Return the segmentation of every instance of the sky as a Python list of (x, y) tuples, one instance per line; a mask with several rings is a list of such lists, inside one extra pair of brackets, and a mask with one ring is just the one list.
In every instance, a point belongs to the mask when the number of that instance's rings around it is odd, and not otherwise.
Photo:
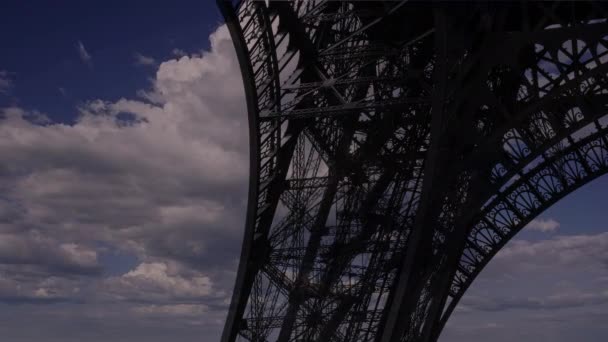
[[(241, 78), (231, 40), (213, 1), (156, 2), (0, 1), (0, 158), (0, 337), (13, 342), (46, 341), (218, 341), (234, 283), (243, 230), (248, 174), (247, 120)], [(608, 330), (602, 323), (608, 321), (608, 234), (605, 210), (608, 179), (603, 176), (547, 210), (504, 248), (477, 279), (451, 318), (440, 341), (539, 341), (606, 341)]]

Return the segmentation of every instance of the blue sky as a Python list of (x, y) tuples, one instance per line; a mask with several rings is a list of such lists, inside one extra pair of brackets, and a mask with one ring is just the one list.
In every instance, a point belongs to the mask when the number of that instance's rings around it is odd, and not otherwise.
[[(241, 79), (230, 38), (213, 1), (160, 2), (4, 1), (0, 4), (0, 152), (3, 162), (0, 171), (0, 334), (6, 341), (217, 341), (232, 289), (242, 233), (248, 173), (247, 126)], [(604, 341), (608, 332), (600, 323), (608, 318), (608, 240), (605, 209), (608, 178), (603, 176), (549, 209), (520, 234), (479, 277), (449, 323), (442, 341), (535, 341), (542, 340), (563, 341), (582, 336), (588, 341)]]
[[(0, 56), (0, 65), (11, 72), (15, 82), (20, 85), (13, 90), (11, 99), (2, 99), (2, 104), (13, 103), (44, 108), (47, 114), (56, 120), (69, 120), (74, 111), (74, 105), (80, 101), (97, 98), (101, 95), (108, 100), (115, 100), (121, 97), (135, 95), (135, 91), (146, 87), (155, 68), (142, 68), (134, 64), (135, 53), (161, 61), (172, 57), (174, 49), (192, 53), (208, 47), (208, 36), (221, 19), (213, 1), (182, 1), (178, 3), (136, 0), (127, 2), (112, 0), (96, 4), (82, 1), (3, 1), (0, 5), (1, 20), (0, 25), (0, 38), (4, 45), (3, 52)], [(80, 41), (91, 58), (91, 65), (82, 62), (78, 47)]]

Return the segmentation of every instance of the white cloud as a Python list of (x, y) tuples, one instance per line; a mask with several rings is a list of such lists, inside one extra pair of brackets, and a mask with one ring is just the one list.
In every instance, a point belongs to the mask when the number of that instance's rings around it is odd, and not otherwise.
[[(79, 286), (81, 285), (81, 281), (58, 276), (53, 276), (42, 279), (38, 278), (28, 278), (28, 273), (35, 271), (35, 269), (25, 268), (18, 278), (3, 276), (0, 280), (0, 302), (9, 303), (37, 303), (60, 302), (70, 302), (79, 301), (82, 299)], [(7, 270), (6, 267), (0, 269), (5, 276)]]
[[(0, 232), (8, 243), (0, 244), (0, 268), (8, 280), (20, 279), (30, 284), (32, 296), (46, 297), (52, 292), (39, 283), (56, 274), (59, 267), (73, 273), (99, 269), (99, 245), (110, 246), (139, 260), (139, 266), (124, 275), (105, 279), (77, 279), (80, 296), (102, 297), (106, 300), (130, 301), (151, 300), (154, 305), (183, 304), (196, 298), (217, 302), (215, 307), (225, 307), (226, 291), (211, 291), (213, 285), (221, 289), (232, 287), (234, 273), (225, 271), (227, 265), (234, 266), (242, 233), (248, 173), (247, 121), (239, 69), (227, 29), (221, 26), (211, 37), (211, 50), (198, 55), (165, 61), (159, 64), (151, 89), (142, 92), (147, 100), (123, 98), (116, 101), (94, 100), (81, 105), (76, 123), (71, 125), (49, 123), (42, 113), (15, 107), (0, 109), (3, 119), (0, 128), (0, 155), (4, 156), (0, 170), (0, 190), (3, 194), (0, 205)], [(92, 60), (82, 44), (77, 42), (84, 62)], [(23, 270), (35, 272), (35, 277), (23, 278)], [(30, 237), (36, 234), (45, 238), (37, 240)]]
[[(196, 218), (195, 210), (205, 207), (216, 222), (232, 216), (218, 211), (235, 209), (233, 202), (228, 206), (222, 204), (223, 200), (240, 198), (248, 173), (247, 165), (246, 126), (240, 77), (227, 34), (221, 29), (212, 37), (215, 50), (203, 56), (166, 61), (160, 65), (154, 87), (148, 94), (158, 99), (158, 104), (122, 98), (115, 102), (99, 100), (89, 102), (81, 107), (81, 115), (74, 126), (58, 124), (43, 126), (33, 124), (25, 119), (36, 114), (19, 108), (8, 108), (1, 110), (6, 117), (0, 128), (0, 151), (5, 159), (2, 182), (13, 197), (28, 210), (26, 219), (41, 224), (51, 221), (63, 224), (71, 221), (75, 224), (108, 224), (119, 220), (117, 228), (129, 229), (135, 225), (157, 225), (156, 218), (163, 216), (169, 225), (176, 222), (171, 213), (179, 210), (191, 212), (191, 223), (211, 223), (210, 216)], [(136, 122), (125, 124), (119, 116), (125, 113), (131, 114)], [(73, 211), (69, 216), (64, 210)]]
[(511, 242), (496, 255), (495, 259), (501, 263), (505, 263), (520, 264), (527, 260), (529, 264), (541, 264), (549, 266), (555, 266), (556, 264), (567, 265), (574, 263), (583, 263), (594, 260), (599, 261), (604, 260), (608, 261), (608, 232), (595, 235), (581, 235), (559, 236), (550, 239), (533, 242), (522, 240), (515, 240)]
[(13, 84), (12, 80), (10, 79), (9, 74), (8, 72), (4, 70), (0, 70), (0, 94), (5, 94), (12, 88)]
[(23, 265), (36, 264), (46, 267), (52, 272), (86, 273), (97, 272), (101, 269), (97, 259), (97, 254), (95, 250), (72, 242), (62, 242), (54, 238), (43, 236), (38, 231), (30, 231), (23, 233), (11, 233), (13, 234), (0, 233), (0, 263), (5, 264)]
[[(180, 333), (191, 331), (192, 340), (217, 340), (226, 313), (242, 236), (248, 177), (248, 146), (246, 110), (239, 68), (227, 29), (221, 26), (211, 37), (211, 49), (197, 54), (158, 62), (151, 88), (138, 91), (142, 96), (114, 100), (96, 99), (79, 105), (79, 116), (73, 125), (51, 123), (41, 112), (15, 107), (0, 109), (0, 154), (4, 158), (0, 168), (0, 235), (4, 240), (0, 244), (0, 302), (18, 303), (8, 316), (0, 309), (0, 321), (18, 323), (12, 317), (28, 317), (28, 322), (43, 332), (45, 326), (53, 326), (52, 337), (67, 322), (93, 324), (107, 330), (125, 332), (124, 340), (163, 341), (162, 332), (180, 327)], [(77, 45), (82, 61), (90, 65), (93, 57), (79, 41)], [(63, 310), (39, 303), (61, 302)], [(90, 340), (90, 336), (76, 336), (73, 340)], [(124, 267), (133, 263), (137, 265), (125, 272)], [(111, 255), (105, 250), (121, 252)]]
[(548, 219), (539, 218), (531, 221), (525, 228), (525, 229), (534, 231), (545, 232), (554, 232), (560, 227), (560, 223), (555, 220), (550, 218)]
[(500, 311), (508, 309), (540, 310), (570, 308), (608, 303), (608, 291), (603, 280), (608, 274), (608, 232), (591, 235), (556, 236), (550, 239), (537, 241), (513, 240), (502, 249), (490, 263), (463, 298), (460, 312), (470, 313), (476, 310), (491, 311)]
[(153, 66), (157, 64), (156, 60), (154, 58), (147, 56), (145, 56), (139, 53), (135, 53), (134, 55), (135, 63), (136, 65), (147, 66)]
[(148, 305), (138, 306), (132, 309), (135, 313), (148, 316), (188, 316), (201, 318), (208, 310), (208, 308), (206, 305), (198, 304), (173, 304), (171, 305)]
[(181, 57), (187, 55), (187, 54), (184, 50), (176, 48), (175, 47), (172, 51), (172, 54), (178, 57)]
[(78, 41), (77, 43), (77, 47), (80, 58), (83, 62), (89, 66), (93, 65), (92, 64), (92, 58), (91, 56), (86, 49), (84, 45), (81, 41)]
[(562, 341), (574, 339), (566, 337), (571, 330), (579, 334), (582, 330), (588, 333), (589, 340), (606, 335), (606, 330), (600, 322), (606, 321), (608, 310), (608, 288), (605, 280), (608, 276), (608, 233), (554, 236), (549, 239), (533, 241), (513, 240), (504, 247), (480, 274), (460, 302), (444, 332), (440, 341), (466, 341), (487, 339), (490, 334), (483, 331), (493, 323), (499, 323), (491, 337), (498, 341), (530, 341), (541, 340)]
[(500, 311), (512, 309), (542, 310), (570, 308), (603, 304), (608, 302), (608, 290), (600, 290), (596, 292), (582, 292), (578, 291), (564, 292), (545, 296), (535, 297), (504, 297), (499, 294), (491, 297), (487, 296), (483, 297), (479, 296), (468, 296), (463, 303), (467, 308), (472, 309), (486, 311)]
[(211, 295), (212, 285), (210, 278), (199, 273), (188, 271), (189, 275), (185, 276), (179, 275), (183, 270), (176, 266), (160, 262), (153, 263), (142, 263), (133, 270), (119, 277), (113, 277), (106, 280), (101, 291), (106, 291), (115, 298), (124, 299), (144, 299), (146, 300), (155, 299), (159, 301), (175, 299), (180, 300), (189, 299), (187, 300), (201, 299)]

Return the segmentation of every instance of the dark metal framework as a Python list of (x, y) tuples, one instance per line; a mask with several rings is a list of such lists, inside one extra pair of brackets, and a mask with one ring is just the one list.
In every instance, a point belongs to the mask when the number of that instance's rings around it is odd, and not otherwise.
[(251, 156), (251, 174), (246, 229), (235, 289), (222, 341), (372, 341), (376, 342), (435, 341), (460, 298), (486, 264), (526, 224), (549, 206), (608, 170), (608, 5), (603, 2), (562, 2), (462, 3), (387, 1), (217, 1), (230, 29), (242, 71), (249, 113)]

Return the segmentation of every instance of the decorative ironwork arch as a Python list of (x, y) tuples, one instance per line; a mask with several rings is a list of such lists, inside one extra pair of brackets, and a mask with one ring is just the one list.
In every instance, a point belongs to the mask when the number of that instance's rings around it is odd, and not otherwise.
[(217, 1), (230, 29), (242, 72), (249, 115), (251, 177), (245, 234), (235, 289), (222, 340), (275, 341), (435, 341), (455, 306), (477, 275), (502, 246), (542, 210), (608, 170), (608, 41), (607, 4), (598, 2), (486, 3), (459, 4), (394, 1)]
[[(498, 252), (503, 247), (532, 220), (551, 206), (574, 191), (608, 172), (608, 125), (601, 126), (597, 121), (593, 124), (598, 131), (592, 131), (577, 141), (558, 150), (560, 154), (554, 152), (546, 157), (542, 156), (552, 151), (548, 148), (541, 156), (539, 162), (507, 186), (483, 207), (480, 214), (473, 222), (451, 283), (448, 301), (441, 316), (438, 318), (440, 326), (444, 326), (461, 298), (477, 276)], [(608, 107), (603, 114), (608, 116)]]

